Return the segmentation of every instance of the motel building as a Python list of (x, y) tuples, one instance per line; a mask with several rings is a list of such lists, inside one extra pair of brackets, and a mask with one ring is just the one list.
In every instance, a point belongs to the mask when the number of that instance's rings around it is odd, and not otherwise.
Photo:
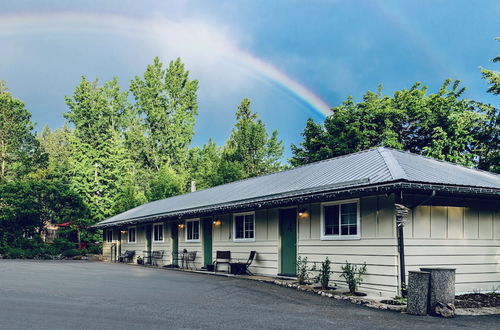
[[(307, 257), (309, 262), (322, 262), (327, 256), (332, 262), (332, 282), (343, 287), (344, 281), (340, 277), (341, 267), (346, 261), (356, 264), (366, 263), (367, 271), (360, 289), (378, 295), (393, 296), (398, 294), (407, 281), (408, 272), (423, 267), (456, 268), (456, 292), (489, 291), (500, 286), (500, 176), (495, 174), (384, 147), (379, 147), (298, 167), (275, 173), (247, 179), (148, 203), (114, 216), (95, 225), (104, 231), (103, 255), (108, 261), (116, 261), (126, 250), (135, 252), (129, 261), (136, 263), (138, 257), (143, 258), (154, 251), (161, 251), (161, 259), (156, 263), (159, 267), (178, 264), (177, 256), (183, 251), (195, 252), (194, 267), (200, 269), (212, 264), (218, 251), (231, 251), (231, 258), (247, 259), (251, 250), (257, 252), (249, 270), (255, 275), (295, 277), (297, 257)], [(218, 270), (225, 270), (222, 264)]]

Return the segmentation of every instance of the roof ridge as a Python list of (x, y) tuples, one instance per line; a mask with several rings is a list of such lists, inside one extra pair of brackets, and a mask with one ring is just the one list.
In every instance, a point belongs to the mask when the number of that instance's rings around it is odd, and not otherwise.
[(180, 196), (187, 194), (194, 194), (198, 192), (204, 191), (220, 187), (246, 181), (252, 180), (258, 178), (275, 175), (278, 174), (309, 166), (334, 160), (348, 157), (354, 155), (368, 152), (377, 149), (377, 147), (373, 148), (362, 150), (352, 153), (338, 156), (317, 161), (309, 163), (294, 167), (287, 168), (280, 171), (269, 173), (243, 179), (222, 184), (192, 192), (188, 192), (183, 194), (169, 197), (169, 198), (173, 197)]
[(378, 147), (377, 150), (379, 152), (383, 159), (390, 173), (393, 178), (393, 180), (397, 180), (402, 179), (408, 180), (408, 177), (406, 173), (402, 167), (396, 159), (392, 154), (391, 151), (395, 149), (384, 147)]
[(414, 156), (420, 157), (428, 160), (443, 163), (450, 165), (468, 170), (471, 170), (479, 173), (480, 174), (484, 174), (499, 178), (500, 178), (500, 174), (499, 174), (485, 170), (480, 169), (466, 166), (448, 161), (430, 157), (425, 155), (418, 154), (410, 151), (402, 150), (397, 149), (388, 147), (383, 147), (392, 151), (396, 151), (403, 154), (408, 154)]

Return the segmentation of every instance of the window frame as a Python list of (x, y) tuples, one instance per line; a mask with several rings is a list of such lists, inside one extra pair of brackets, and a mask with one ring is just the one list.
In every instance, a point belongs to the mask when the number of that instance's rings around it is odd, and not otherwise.
[[(165, 241), (165, 227), (163, 222), (159, 223), (155, 223), (153, 224), (152, 237), (152, 242), (159, 243), (161, 243)], [(161, 240), (155, 240), (155, 228), (159, 226), (162, 226), (161, 233)]]
[[(129, 226), (127, 229), (127, 244), (136, 244), (137, 242), (137, 227), (135, 226)], [(133, 229), (134, 229), (134, 241), (131, 241), (130, 238), (130, 230)]]
[[(360, 213), (360, 201), (358, 197), (357, 199), (353, 199), (334, 201), (321, 203), (320, 212), (320, 240), (359, 240), (361, 237), (360, 232), (361, 234)], [(342, 235), (340, 228), (340, 222), (341, 204), (350, 204), (352, 203), (356, 203), (356, 235)], [(333, 205), (339, 205), (339, 235), (330, 234), (325, 236), (325, 220), (324, 218), (325, 214), (324, 210), (325, 206), (330, 206)]]
[[(201, 223), (200, 218), (192, 218), (194, 219), (189, 219), (185, 220), (185, 229), (184, 227), (185, 235), (185, 242), (191, 243), (200, 242), (201, 240)], [(198, 239), (188, 239), (188, 222), (198, 222)]]
[[(112, 229), (106, 229), (105, 234), (105, 242), (108, 243), (112, 243), (114, 238), (114, 233), (113, 235), (114, 230)], [(109, 239), (108, 233), (111, 233), (111, 239)]]
[[(255, 212), (251, 211), (249, 212), (234, 213), (233, 216), (232, 226), (233, 228), (232, 232), (233, 236), (233, 241), (236, 242), (255, 242), (256, 236), (256, 225)], [(239, 216), (246, 216), (248, 215), (252, 215), (253, 217), (253, 238), (237, 238), (236, 235), (236, 217)]]

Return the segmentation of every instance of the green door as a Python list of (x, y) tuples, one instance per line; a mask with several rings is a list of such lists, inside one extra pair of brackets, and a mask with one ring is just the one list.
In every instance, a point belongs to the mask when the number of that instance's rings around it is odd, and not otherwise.
[(175, 223), (171, 223), (171, 232), (172, 252), (172, 260), (173, 260), (172, 264), (176, 266), (178, 266), (178, 261), (176, 255), (177, 257), (178, 251), (178, 224), (174, 222)]
[(204, 219), (203, 220), (203, 246), (204, 260), (204, 264), (205, 268), (208, 264), (212, 264), (212, 219), (208, 218)]
[(290, 208), (288, 209), (283, 209), (279, 211), (279, 225), (281, 241), (281, 255), (280, 253), (281, 264), (280, 275), (287, 276), (296, 276), (296, 257), (297, 249), (296, 245), (297, 225), (297, 216), (295, 208)]

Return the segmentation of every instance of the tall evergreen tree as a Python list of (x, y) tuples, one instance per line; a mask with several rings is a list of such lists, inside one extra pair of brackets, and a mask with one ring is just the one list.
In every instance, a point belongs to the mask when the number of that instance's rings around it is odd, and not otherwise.
[(31, 114), (25, 107), (24, 103), (18, 99), (12, 96), (8, 90), (4, 81), (0, 81), (0, 182), (10, 179), (18, 178), (30, 172), (36, 164), (41, 162), (40, 151), (34, 132), (34, 125), (31, 121)]
[(137, 150), (136, 154), (145, 159), (143, 165), (158, 172), (165, 163), (176, 169), (184, 167), (188, 154), (188, 148), (192, 139), (198, 106), (197, 99), (198, 81), (189, 79), (189, 71), (185, 70), (184, 65), (179, 58), (170, 62), (169, 66), (165, 69), (157, 56), (152, 64), (148, 66), (142, 78), (137, 76), (132, 80), (130, 89), (135, 99), (135, 108), (141, 119), (140, 124), (144, 133), (141, 137), (141, 128), (136, 121), (131, 132), (140, 133), (133, 136), (141, 140), (141, 146), (146, 143), (144, 151)]
[(127, 172), (130, 162), (124, 145), (123, 132), (125, 121), (124, 117), (128, 107), (126, 92), (121, 92), (115, 79), (99, 87), (97, 81), (89, 82), (83, 77), (80, 83), (76, 88), (72, 97), (67, 97), (66, 102), (70, 110), (64, 116), (75, 126), (70, 148), (71, 152), (71, 187), (80, 194), (88, 207), (93, 220), (101, 220), (112, 215), (115, 208), (116, 199), (125, 178), (123, 174)]
[(221, 158), (218, 170), (218, 183), (225, 183), (240, 179), (252, 177), (280, 170), (283, 167), (280, 161), (284, 150), (282, 141), (278, 139), (278, 134), (277, 130), (273, 131), (270, 136), (267, 132), (264, 123), (258, 118), (257, 113), (252, 112), (250, 108), (250, 100), (245, 98), (238, 107), (236, 114), (236, 123), (224, 147)]

